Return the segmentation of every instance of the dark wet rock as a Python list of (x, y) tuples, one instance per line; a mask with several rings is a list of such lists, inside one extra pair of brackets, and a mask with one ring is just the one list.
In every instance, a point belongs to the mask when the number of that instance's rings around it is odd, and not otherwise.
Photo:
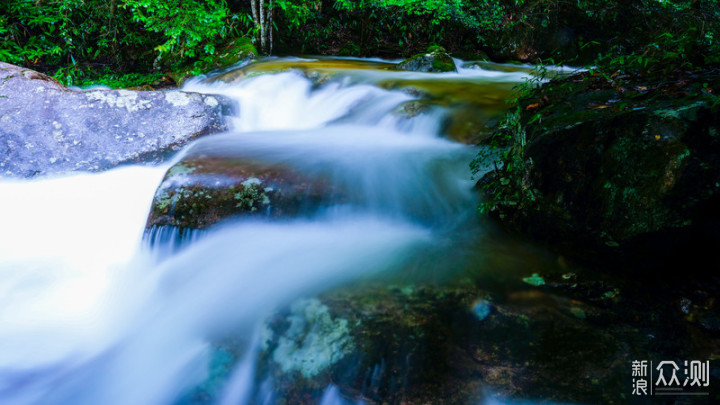
[(299, 300), (269, 321), (260, 362), (261, 375), (271, 376), (278, 397), (288, 398), (290, 403), (316, 403), (329, 383), (335, 384), (346, 398), (362, 398), (371, 403), (475, 403), (488, 394), (516, 398), (542, 398), (551, 401), (621, 403), (627, 384), (626, 378), (630, 356), (630, 346), (620, 341), (615, 334), (638, 334), (632, 327), (597, 324), (603, 320), (603, 310), (576, 301), (536, 291), (517, 292), (503, 299), (472, 287), (383, 286), (378, 285), (338, 289), (315, 298)]
[(273, 218), (288, 217), (313, 212), (331, 201), (337, 201), (339, 196), (326, 179), (302, 175), (290, 168), (279, 165), (270, 165), (260, 162), (236, 158), (194, 156), (181, 161), (169, 169), (163, 181), (156, 192), (147, 223), (147, 228), (158, 226), (172, 226), (187, 229), (201, 229), (206, 228), (226, 218), (240, 215)]
[[(720, 216), (717, 209), (720, 204), (720, 105), (700, 96), (702, 82), (709, 83), (710, 88), (720, 88), (720, 77), (710, 74), (691, 83), (681, 81), (653, 89), (638, 85), (634, 88), (622, 89), (589, 85), (590, 81), (554, 83), (555, 93), (549, 90), (538, 101), (526, 102), (520, 120), (526, 139), (524, 154), (526, 171), (492, 173), (485, 180), (486, 190), (501, 190), (509, 176), (517, 179), (522, 188), (518, 193), (527, 196), (513, 205), (499, 204), (496, 211), (506, 224), (581, 257), (620, 258), (636, 267), (655, 267), (667, 265), (667, 261), (710, 252), (720, 241)], [(709, 258), (709, 267), (720, 265), (716, 256)], [(585, 86), (569, 91), (568, 86)], [(702, 272), (710, 268), (697, 268)]]
[(440, 127), (440, 134), (454, 141), (466, 144), (480, 144), (490, 136), (492, 129), (502, 117), (492, 111), (486, 111), (474, 104), (451, 105), (448, 109), (446, 100), (434, 99), (428, 97), (408, 101), (401, 104), (393, 111), (394, 115), (407, 119), (411, 119), (424, 114), (428, 114), (442, 109), (447, 111)]
[(718, 333), (720, 333), (720, 313), (716, 312), (711, 312), (702, 316), (700, 320), (701, 325), (708, 330)]
[(0, 175), (29, 177), (37, 175), (74, 171), (95, 171), (110, 168), (123, 163), (156, 160), (161, 158), (169, 151), (175, 150), (196, 137), (226, 129), (224, 114), (229, 110), (229, 101), (221, 97), (176, 91), (95, 90), (81, 91), (70, 90), (44, 74), (0, 62)]
[(432, 108), (433, 104), (430, 100), (424, 99), (419, 99), (417, 100), (410, 100), (399, 105), (392, 113), (396, 115), (405, 118), (414, 118), (422, 114), (429, 112)]
[(720, 290), (720, 286), (716, 285), (720, 282), (718, 279), (711, 281), (706, 281), (689, 291), (685, 291), (681, 294), (681, 298), (675, 300), (676, 306), (676, 310), (679, 309), (687, 321), (695, 323), (707, 331), (720, 336), (720, 306), (717, 301), (717, 291)]
[[(659, 280), (628, 281), (619, 276), (563, 265), (556, 268), (530, 266), (493, 287), (492, 279), (482, 270), (475, 281), (465, 278), (455, 284), (372, 282), (336, 288), (313, 297), (298, 299), (266, 320), (262, 333), (252, 403), (261, 403), (270, 395), (279, 403), (318, 404), (331, 383), (349, 404), (360, 399), (369, 404), (433, 403), (476, 404), (489, 395), (513, 403), (527, 400), (545, 403), (632, 403), (632, 360), (662, 360), (715, 359), (720, 351), (719, 336), (699, 323), (714, 306), (714, 295), (704, 290), (677, 291)], [(230, 373), (236, 369), (248, 350), (247, 334), (243, 338), (223, 338), (212, 341), (212, 354), (206, 366), (208, 377), (195, 392), (195, 403), (214, 403)], [(697, 319), (686, 320), (679, 297), (687, 297), (685, 304)], [(527, 284), (523, 279), (534, 277), (544, 279), (544, 283)], [(718, 402), (715, 394), (708, 403)], [(719, 379), (712, 377), (711, 386)]]
[(466, 144), (480, 144), (486, 141), (490, 136), (494, 127), (498, 124), (502, 116), (493, 111), (489, 111), (472, 104), (466, 104), (453, 109), (444, 122), (443, 132), (449, 139)]
[(399, 63), (392, 68), (395, 70), (400, 70), (437, 73), (448, 72), (456, 72), (457, 68), (453, 60), (442, 47), (432, 47), (427, 53), (415, 55)]

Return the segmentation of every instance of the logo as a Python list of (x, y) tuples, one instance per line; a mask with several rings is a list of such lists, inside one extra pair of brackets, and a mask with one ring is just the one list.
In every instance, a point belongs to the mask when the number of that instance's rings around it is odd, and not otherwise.
[(710, 367), (710, 361), (701, 362), (697, 360), (685, 361), (680, 365), (674, 361), (662, 361), (654, 365), (652, 361), (642, 360), (633, 360), (632, 365), (632, 374), (633, 380), (632, 395), (639, 396), (661, 395), (665, 396), (676, 395), (709, 395)]

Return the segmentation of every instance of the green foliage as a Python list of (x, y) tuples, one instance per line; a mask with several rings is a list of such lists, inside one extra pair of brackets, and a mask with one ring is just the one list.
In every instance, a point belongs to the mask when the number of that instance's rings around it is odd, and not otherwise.
[(673, 73), (696, 70), (720, 64), (720, 42), (717, 37), (720, 32), (720, 0), (698, 0), (694, 1), (674, 0), (647, 0), (643, 2), (642, 17), (654, 24), (646, 27), (646, 41), (631, 48), (625, 44), (616, 44), (599, 56), (595, 63), (596, 69), (604, 74), (637, 75), (656, 77), (663, 77)]
[(0, 60), (49, 72), (66, 84), (72, 85), (96, 83), (107, 79), (107, 84), (117, 85), (122, 78), (127, 78), (126, 86), (155, 81), (157, 74), (143, 79), (130, 75), (182, 69), (197, 73), (211, 66), (219, 47), (231, 39), (248, 33), (252, 21), (243, 13), (230, 14), (224, 0), (5, 0), (0, 5)]
[[(720, 45), (717, 40), (720, 27), (720, 2), (716, 0), (697, 1), (669, 0), (642, 0), (632, 5), (611, 1), (578, 1), (578, 7), (583, 8), (589, 16), (615, 23), (626, 18), (635, 19), (643, 34), (636, 36), (628, 34), (618, 36), (615, 44), (606, 48), (586, 74), (569, 81), (552, 81), (543, 86), (543, 91), (554, 93), (558, 97), (567, 92), (575, 92), (590, 88), (602, 88), (617, 89), (619, 94), (625, 92), (625, 88), (637, 87), (638, 83), (646, 84), (655, 83), (655, 88), (668, 79), (682, 82), (683, 77), (696, 71), (720, 66)], [(491, 142), (492, 149), (503, 148), (499, 158), (483, 149), (471, 164), (473, 175), (491, 171), (480, 183), (487, 199), (479, 207), (479, 211), (503, 213), (507, 208), (522, 205), (538, 205), (536, 194), (528, 185), (533, 162), (525, 157), (526, 127), (542, 120), (541, 113), (531, 114), (521, 110), (522, 105), (529, 111), (537, 107), (531, 99), (539, 100), (538, 90), (547, 77), (547, 71), (540, 65), (537, 74), (518, 87), (508, 101), (513, 107), (495, 132)], [(704, 84), (696, 96), (715, 103), (720, 101), (709, 84)], [(586, 43), (581, 43), (581, 47), (598, 47), (604, 45), (594, 40)], [(621, 110), (630, 102), (622, 100), (613, 106)]]
[(153, 46), (157, 56), (153, 67), (166, 66), (174, 70), (198, 74), (215, 67), (214, 62), (220, 52), (219, 47), (233, 36), (251, 35), (254, 25), (247, 14), (231, 14), (225, 0), (123, 0), (123, 7), (131, 12), (133, 21), (141, 23), (148, 31), (159, 34), (161, 43)]
[(129, 33), (139, 28), (131, 21), (128, 14), (117, 8), (116, 1), (48, 0), (43, 1), (29, 0), (5, 0), (0, 6), (0, 59), (12, 63), (19, 63), (27, 65), (42, 64), (60, 64), (73, 65), (83, 62), (121, 63), (127, 48), (142, 47), (146, 39)]
[(279, 8), (282, 12), (285, 18), (292, 28), (297, 28), (308, 21), (314, 13), (315, 13), (321, 8), (321, 2), (316, 0), (276, 0), (274, 7)]
[(482, 0), (470, 1), (452, 0), (448, 1), (438, 0), (364, 0), (360, 1), (344, 0), (336, 0), (335, 7), (340, 10), (344, 10), (352, 12), (362, 10), (371, 11), (379, 15), (382, 14), (403, 15), (407, 20), (407, 16), (428, 16), (430, 25), (435, 26), (448, 22), (457, 23), (466, 29), (475, 31), (479, 34), (476, 39), (483, 40), (479, 32), (497, 31), (508, 18), (511, 7), (517, 7), (524, 4), (524, 0)]
[(214, 54), (215, 48), (213, 41), (216, 37), (224, 38), (228, 34), (225, 20), (230, 16), (224, 0), (198, 0), (194, 1), (172, 0), (123, 0), (121, 7), (131, 12), (133, 21), (139, 22), (149, 31), (161, 34), (164, 42), (154, 47), (160, 56), (172, 55), (194, 57), (200, 54)]
[[(536, 196), (528, 185), (529, 170), (533, 162), (525, 159), (526, 135), (524, 126), (521, 122), (521, 110), (519, 106), (508, 112), (503, 120), (499, 125), (491, 145), (490, 149), (481, 150), (470, 165), (473, 175), (493, 169), (491, 180), (483, 182), (481, 186), (486, 198), (478, 207), (479, 213), (486, 213), (494, 211), (501, 207), (516, 206), (523, 203), (534, 201)], [(502, 147), (499, 162), (492, 151)]]
[(163, 79), (164, 75), (158, 72), (150, 73), (133, 73), (121, 74), (106, 72), (94, 77), (87, 77), (80, 84), (83, 86), (101, 85), (113, 88), (142, 88), (149, 85), (153, 85), (159, 82)]
[[(650, 74), (661, 76), (667, 73), (720, 65), (719, 25), (720, 21), (720, 0), (556, 0), (544, 1), (512, 0), (273, 0), (264, 2), (273, 9), (274, 38), (287, 53), (366, 54), (398, 57), (421, 52), (430, 44), (441, 44), (456, 55), (486, 52), (495, 58), (517, 57), (537, 59), (557, 56), (569, 63), (574, 56), (583, 56), (582, 63), (598, 59), (594, 65), (605, 74)], [(250, 17), (249, 2), (233, 1), (231, 9), (225, 0), (5, 0), (0, 2), (0, 60), (49, 72), (70, 85), (104, 77), (110, 71), (118, 74), (180, 71), (196, 73), (215, 67), (225, 45), (239, 37), (256, 37), (257, 25)], [(553, 34), (564, 29), (570, 32), (562, 45), (545, 45), (554, 41)]]

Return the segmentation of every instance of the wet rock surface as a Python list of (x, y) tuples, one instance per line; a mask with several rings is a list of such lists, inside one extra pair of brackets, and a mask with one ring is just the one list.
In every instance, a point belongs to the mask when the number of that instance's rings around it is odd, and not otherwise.
[[(718, 286), (708, 282), (679, 282), (657, 278), (637, 280), (578, 267), (563, 257), (553, 257), (534, 249), (502, 259), (481, 260), (449, 280), (408, 282), (405, 275), (383, 281), (360, 281), (295, 300), (268, 318), (262, 328), (256, 366), (254, 404), (270, 398), (278, 403), (320, 404), (331, 385), (347, 403), (392, 404), (412, 403), (477, 404), (492, 398), (511, 403), (528, 400), (543, 403), (664, 403), (660, 397), (633, 397), (632, 392), (632, 360), (681, 362), (696, 359), (710, 359), (712, 369), (720, 353), (720, 335), (702, 324), (718, 310), (712, 291)], [(213, 374), (193, 393), (191, 403), (212, 403), (247, 352), (249, 342), (230, 337), (215, 340), (207, 368)], [(433, 274), (454, 263), (431, 264), (433, 260), (419, 260), (419, 267), (431, 266)], [(503, 232), (492, 235), (489, 250), (502, 249)], [(720, 399), (713, 389), (710, 396), (688, 403), (713, 403)], [(710, 375), (710, 387), (720, 384), (720, 375)], [(408, 273), (417, 279), (419, 269), (412, 265)], [(467, 257), (457, 260), (467, 264)]]
[[(718, 354), (718, 339), (672, 309), (672, 299), (663, 304), (654, 302), (657, 297), (647, 291), (638, 299), (627, 285), (618, 285), (570, 273), (562, 275), (546, 274), (546, 285), (515, 289), (506, 293), (490, 292), (466, 283), (455, 285), (413, 284), (362, 284), (334, 289), (315, 297), (297, 300), (266, 321), (258, 361), (257, 381), (267, 381), (269, 389), (253, 395), (270, 395), (281, 403), (306, 404), (319, 403), (329, 384), (336, 386), (344, 398), (350, 401), (361, 399), (367, 403), (476, 403), (489, 397), (517, 400), (539, 398), (556, 403), (643, 403), (644, 398), (632, 398), (632, 360), (677, 360), (712, 357)], [(212, 365), (225, 360), (225, 375), (209, 379), (190, 403), (202, 403), (215, 395), (207, 388), (227, 377), (244, 350), (236, 342), (228, 340), (215, 345)]]
[(177, 150), (193, 138), (227, 129), (224, 114), (230, 111), (230, 102), (223, 97), (176, 91), (89, 90), (79, 91), (68, 89), (50, 77), (31, 70), (0, 62), (0, 175), (26, 177), (72, 171), (98, 171), (129, 162), (153, 161), (162, 158), (167, 152)]
[[(666, 266), (669, 261), (710, 251), (720, 240), (717, 208), (720, 198), (720, 105), (700, 97), (702, 82), (708, 83), (711, 89), (720, 85), (717, 73), (691, 81), (668, 82), (653, 89), (641, 84), (625, 89), (592, 85), (591, 81), (580, 82), (584, 88), (567, 91), (560, 82), (537, 102), (524, 104), (521, 121), (526, 138), (524, 188), (531, 191), (534, 197), (514, 206), (500, 206), (496, 213), (511, 227), (586, 257), (615, 257), (636, 267), (653, 268)], [(491, 182), (490, 190), (501, 188), (502, 174), (490, 173), (485, 180)], [(718, 267), (717, 258), (706, 255), (712, 266)]]
[(224, 219), (241, 215), (247, 216), (275, 218), (288, 217), (311, 213), (332, 201), (338, 201), (340, 196), (326, 179), (303, 175), (286, 166), (239, 158), (210, 157), (201, 155), (188, 158), (171, 167), (155, 194), (146, 227), (169, 226), (192, 229), (201, 229), (206, 228)]
[(320, 85), (347, 69), (370, 70), (391, 68), (393, 64), (386, 62), (363, 61), (325, 58), (312, 59), (290, 58), (283, 59), (267, 59), (251, 63), (234, 68), (210, 78), (209, 82), (237, 83), (243, 80), (265, 74), (274, 74), (293, 70), (306, 77), (316, 85)]
[[(576, 313), (582, 313), (591, 318), (600, 316), (600, 311), (592, 307), (551, 295), (529, 291), (510, 296), (506, 302), (499, 302), (489, 293), (470, 287), (400, 286), (387, 288), (354, 288), (335, 291), (320, 297), (315, 306), (323, 306), (335, 324), (344, 326), (332, 329), (332, 334), (344, 333), (345, 347), (337, 359), (323, 368), (324, 372), (308, 375), (283, 368), (289, 356), (278, 356), (278, 351), (289, 334), (293, 334), (292, 312), (278, 316), (268, 324), (274, 333), (266, 343), (265, 360), (275, 376), (278, 389), (290, 398), (302, 398), (332, 382), (349, 397), (366, 399), (373, 403), (467, 403), (490, 394), (526, 398), (541, 397), (556, 400), (587, 400), (603, 398), (610, 404), (615, 393), (602, 393), (610, 387), (618, 387), (620, 381), (614, 381), (628, 356), (626, 347), (610, 333), (597, 331)], [(313, 334), (324, 334), (323, 330), (312, 329), (296, 339), (298, 348), (304, 347), (304, 342), (318, 340)], [(572, 394), (557, 388), (565, 381), (579, 383)], [(594, 363), (573, 361), (574, 355), (579, 359), (595, 359)], [(303, 357), (299, 349), (294, 355)]]
[(399, 63), (392, 68), (395, 70), (401, 70), (421, 72), (431, 73), (456, 72), (457, 68), (453, 60), (442, 47), (431, 47), (427, 53), (415, 55)]

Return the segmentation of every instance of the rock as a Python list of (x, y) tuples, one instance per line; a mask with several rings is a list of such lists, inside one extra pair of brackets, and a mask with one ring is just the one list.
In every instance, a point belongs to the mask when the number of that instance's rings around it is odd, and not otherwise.
[(229, 109), (230, 102), (222, 97), (177, 91), (94, 90), (76, 91), (68, 89), (55, 80), (41, 73), (0, 62), (0, 175), (30, 177), (44, 174), (74, 171), (96, 171), (111, 168), (122, 163), (157, 160), (169, 151), (175, 150), (198, 136), (221, 131), (227, 128), (223, 114)]
[(220, 49), (216, 58), (213, 62), (215, 68), (220, 68), (230, 66), (239, 63), (245, 63), (257, 59), (259, 54), (258, 52), (248, 37), (240, 37), (230, 42)]
[(373, 70), (385, 70), (395, 65), (391, 63), (361, 60), (329, 58), (307, 59), (289, 58), (274, 58), (257, 61), (239, 66), (213, 76), (206, 80), (210, 83), (216, 82), (235, 83), (260, 75), (275, 74), (290, 71), (294, 71), (309, 79), (316, 86), (320, 86), (337, 75), (346, 73), (348, 69)]
[(445, 51), (443, 47), (432, 47), (428, 49), (428, 53), (415, 55), (399, 63), (392, 68), (395, 70), (401, 70), (423, 72), (457, 72), (457, 68), (453, 60)]
[[(259, 54), (249, 38), (241, 37), (231, 41), (219, 49), (214, 59), (206, 65), (207, 70), (227, 68), (233, 66), (237, 66), (242, 67), (256, 61)], [(194, 67), (190, 67), (186, 69), (169, 74), (178, 86), (182, 86), (188, 78), (193, 77), (193, 73)], [(239, 68), (235, 68), (234, 71), (239, 71)]]
[[(262, 383), (251, 402), (260, 402), (269, 396), (295, 404), (320, 403), (329, 385), (350, 403), (361, 400), (367, 403), (482, 403), (484, 397), (499, 397), (502, 402), (583, 403), (626, 403), (632, 389), (631, 362), (635, 360), (714, 358), (719, 346), (715, 330), (706, 326), (707, 310), (713, 310), (715, 293), (699, 292), (674, 294), (659, 287), (662, 283), (640, 288), (634, 284), (615, 288), (615, 280), (593, 271), (564, 272), (557, 270), (553, 272), (542, 271), (546, 283), (532, 286), (524, 284), (519, 273), (515, 287), (505, 283), (493, 293), (478, 287), (478, 283), (464, 279), (448, 286), (426, 283), (392, 285), (385, 282), (358, 282), (311, 297), (299, 298), (267, 319), (263, 327), (255, 380)], [(241, 330), (237, 337), (224, 337), (211, 343), (212, 356), (206, 367), (208, 378), (197, 388), (206, 398), (190, 403), (215, 403), (224, 383), (247, 349)], [(688, 296), (701, 312), (698, 320), (685, 320), (686, 313), (671, 310), (679, 296)]]
[(443, 133), (446, 137), (455, 141), (466, 144), (481, 144), (489, 139), (492, 129), (502, 118), (502, 114), (495, 111), (493, 106), (468, 103), (452, 108), (443, 123)]
[(413, 100), (410, 100), (402, 103), (391, 112), (395, 115), (406, 119), (410, 119), (429, 112), (434, 106), (432, 102), (426, 99), (417, 99)]
[(600, 398), (607, 403), (620, 401), (620, 396), (625, 390), (624, 379), (630, 359), (628, 349), (612, 334), (639, 333), (631, 328), (619, 327), (603, 330), (593, 325), (600, 318), (601, 310), (576, 301), (538, 292), (519, 292), (504, 300), (471, 286), (396, 286), (364, 285), (337, 289), (315, 298), (299, 300), (267, 322), (264, 342), (259, 361), (260, 378), (271, 377), (278, 397), (291, 399), (290, 403), (317, 403), (327, 385), (332, 383), (349, 399), (363, 399), (372, 403), (473, 403), (489, 393), (516, 398), (528, 398), (567, 402), (585, 402)]
[[(508, 189), (507, 183), (523, 185), (517, 192), (527, 196), (511, 205), (500, 204), (496, 212), (510, 226), (573, 254), (592, 260), (599, 258), (616, 258), (632, 267), (654, 268), (668, 265), (668, 260), (682, 260), (696, 254), (708, 256), (720, 240), (718, 206), (720, 199), (720, 105), (690, 94), (700, 94), (700, 83), (711, 83), (711, 88), (720, 87), (720, 77), (711, 75), (678, 90), (675, 86), (653, 90), (627, 91), (624, 95), (612, 88), (580, 88), (567, 92), (567, 85), (553, 84), (559, 95), (547, 90), (538, 103), (524, 105), (519, 122), (527, 142), (524, 152), (525, 170), (490, 174), (488, 191)], [(720, 264), (717, 257), (709, 257), (711, 263)]]
[(339, 198), (327, 180), (303, 175), (286, 166), (272, 165), (240, 158), (194, 156), (185, 159), (170, 168), (155, 194), (146, 227), (163, 226), (172, 226), (184, 229), (204, 229), (224, 219), (240, 215), (276, 218), (300, 215), (304, 213), (311, 213), (328, 203)]

